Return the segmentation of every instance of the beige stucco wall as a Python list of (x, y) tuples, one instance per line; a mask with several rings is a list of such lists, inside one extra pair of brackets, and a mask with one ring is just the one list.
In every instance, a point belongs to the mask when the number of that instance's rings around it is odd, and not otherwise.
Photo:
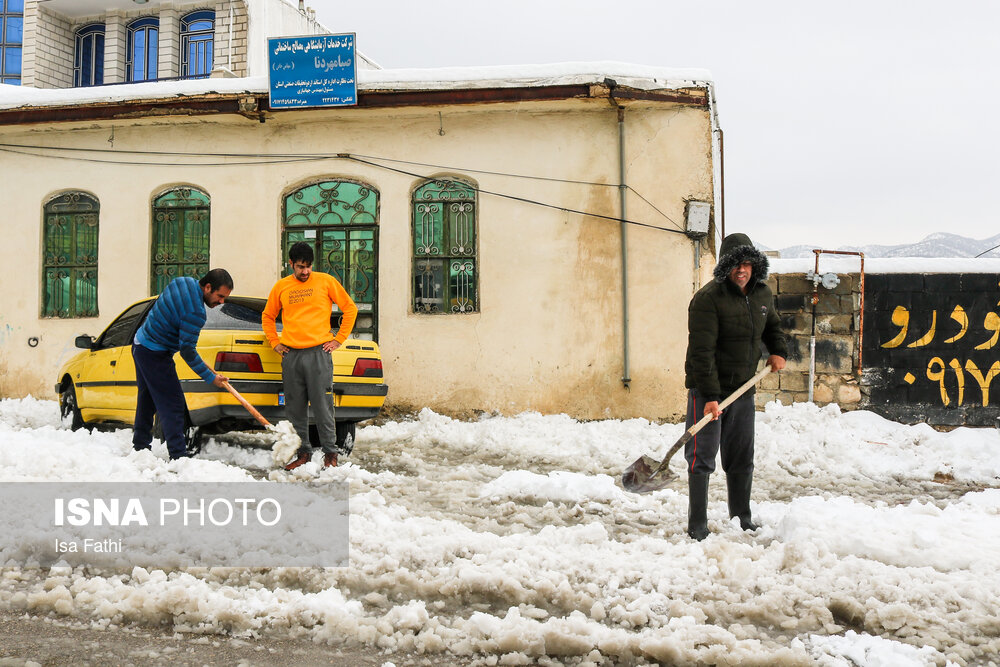
[[(672, 417), (682, 411), (686, 304), (700, 280), (695, 274), (695, 244), (684, 235), (635, 226), (628, 230), (631, 367), (631, 387), (623, 388), (621, 267), (618, 223), (481, 194), (478, 203), (480, 312), (468, 315), (422, 315), (411, 312), (410, 192), (420, 181), (415, 177), (341, 159), (252, 166), (143, 166), (85, 162), (0, 152), (4, 239), (0, 252), (4, 273), (0, 295), (0, 395), (52, 397), (58, 364), (72, 353), (75, 334), (97, 334), (126, 305), (148, 294), (151, 202), (167, 186), (193, 184), (212, 195), (211, 265), (230, 269), (239, 294), (265, 295), (278, 277), (281, 194), (326, 177), (365, 181), (380, 191), (379, 284), (379, 336), (392, 403), (447, 411), (564, 412), (577, 417)], [(99, 148), (118, 150), (273, 153), (351, 153), (423, 162), (449, 168), (391, 165), (423, 175), (455, 175), (470, 179), (486, 190), (612, 216), (618, 215), (618, 188), (516, 178), (466, 171), (462, 168), (613, 184), (618, 180), (617, 117), (605, 100), (380, 110), (316, 110), (276, 114), (263, 124), (236, 116), (155, 119), (0, 127), (3, 143)], [(707, 110), (662, 103), (636, 103), (626, 113), (627, 182), (682, 227), (685, 198), (713, 201), (710, 130)], [(71, 320), (40, 319), (43, 204), (51, 197), (68, 189), (88, 191), (100, 200), (99, 318)], [(627, 217), (649, 224), (675, 227), (631, 193)], [(93, 154), (99, 160), (186, 162), (180, 158)], [(702, 274), (712, 261), (706, 244), (702, 244)]]

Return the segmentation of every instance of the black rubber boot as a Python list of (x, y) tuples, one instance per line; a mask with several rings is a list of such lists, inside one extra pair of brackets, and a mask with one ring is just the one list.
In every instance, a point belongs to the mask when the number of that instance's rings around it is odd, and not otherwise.
[(699, 541), (704, 540), (709, 534), (707, 523), (707, 508), (709, 475), (690, 473), (688, 477), (689, 487), (689, 498), (688, 535), (693, 539)]
[(730, 517), (739, 517), (741, 528), (745, 531), (756, 531), (758, 527), (752, 520), (750, 506), (750, 498), (752, 483), (752, 473), (727, 474), (728, 502)]

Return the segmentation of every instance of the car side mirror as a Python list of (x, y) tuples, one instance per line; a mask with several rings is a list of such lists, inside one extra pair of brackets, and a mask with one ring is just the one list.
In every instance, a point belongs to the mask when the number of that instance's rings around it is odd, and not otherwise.
[(88, 350), (92, 349), (94, 344), (95, 340), (92, 336), (88, 335), (80, 335), (75, 338), (75, 347)]

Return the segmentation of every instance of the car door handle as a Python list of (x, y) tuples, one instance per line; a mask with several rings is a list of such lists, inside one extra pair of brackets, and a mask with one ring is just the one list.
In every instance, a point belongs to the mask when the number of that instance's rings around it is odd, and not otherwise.
[(111, 366), (115, 366), (117, 363), (116, 359), (109, 362)]

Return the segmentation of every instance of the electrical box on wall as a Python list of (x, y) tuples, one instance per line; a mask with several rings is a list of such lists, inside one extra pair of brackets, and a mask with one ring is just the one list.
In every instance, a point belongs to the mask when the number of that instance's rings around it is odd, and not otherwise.
[(693, 200), (689, 200), (686, 205), (686, 232), (689, 237), (694, 238), (701, 238), (705, 236), (709, 233), (709, 229), (712, 205), (708, 202)]

